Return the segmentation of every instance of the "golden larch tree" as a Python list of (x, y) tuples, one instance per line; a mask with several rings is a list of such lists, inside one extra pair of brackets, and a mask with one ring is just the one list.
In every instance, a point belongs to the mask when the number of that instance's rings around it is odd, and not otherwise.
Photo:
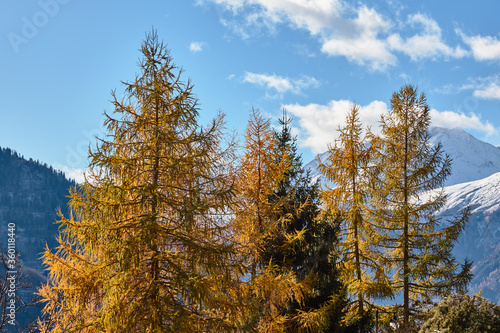
[(237, 318), (242, 310), (234, 300), (238, 298), (232, 285), (238, 266), (227, 223), (227, 213), (234, 196), (233, 145), (224, 134), (223, 116), (219, 115), (207, 128), (197, 125), (198, 113), (197, 102), (192, 93), (192, 84), (181, 81), (181, 71), (174, 64), (167, 48), (159, 41), (156, 32), (148, 34), (141, 48), (143, 58), (140, 64), (140, 73), (133, 83), (125, 83), (125, 97), (119, 101), (113, 92), (114, 113), (106, 116), (105, 125), (107, 133), (90, 152), (90, 163), (85, 182), (71, 193), (71, 213), (69, 217), (61, 216), (59, 246), (55, 252), (47, 250), (42, 257), (49, 271), (48, 283), (39, 290), (44, 306), (45, 321), (40, 323), (43, 332), (169, 332), (235, 331), (239, 328)]
[(412, 320), (421, 310), (423, 305), (454, 290), (463, 292), (471, 278), (470, 269), (471, 264), (467, 260), (461, 265), (455, 259), (451, 251), (468, 219), (468, 209), (452, 221), (442, 221), (435, 215), (446, 202), (446, 195), (443, 190), (443, 184), (451, 169), (451, 159), (443, 153), (440, 144), (433, 146), (429, 143), (430, 110), (424, 94), (419, 95), (415, 86), (405, 85), (399, 91), (394, 93), (391, 100), (391, 108), (388, 113), (382, 116), (380, 136), (371, 141), (374, 152), (372, 205), (381, 235), (376, 245), (384, 249), (386, 259), (390, 264), (392, 286), (403, 298), (401, 330), (410, 333)]
[(386, 273), (385, 266), (381, 260), (381, 255), (375, 244), (378, 231), (378, 227), (370, 217), (369, 201), (370, 197), (370, 182), (368, 170), (371, 160), (371, 151), (369, 143), (369, 135), (363, 129), (359, 117), (359, 108), (358, 104), (354, 104), (347, 115), (345, 125), (339, 128), (339, 136), (333, 145), (329, 145), (326, 160), (319, 163), (319, 169), (324, 177), (325, 183), (320, 193), (326, 211), (330, 214), (338, 214), (342, 217), (340, 235), (341, 276), (350, 296), (353, 300), (350, 304), (346, 319), (351, 325), (362, 326), (366, 324), (368, 310), (374, 305), (373, 300), (392, 296), (392, 291)]
[[(237, 183), (237, 204), (233, 226), (241, 257), (248, 268), (246, 291), (250, 312), (246, 320), (247, 325), (258, 332), (297, 332), (306, 331), (317, 332), (324, 325), (325, 319), (320, 311), (302, 311), (290, 313), (287, 309), (294, 301), (301, 305), (311, 292), (311, 280), (306, 278), (299, 281), (291, 266), (278, 264), (273, 256), (268, 253), (275, 253), (279, 250), (285, 251), (284, 247), (294, 246), (303, 235), (303, 231), (295, 232), (287, 232), (287, 228), (294, 213), (283, 213), (285, 204), (290, 201), (288, 197), (278, 197), (275, 193), (291, 168), (291, 161), (286, 150), (277, 149), (277, 141), (270, 124), (270, 120), (263, 117), (258, 110), (253, 110), (246, 131), (243, 154), (241, 158)], [(280, 243), (281, 249), (272, 249), (279, 234), (286, 240)]]

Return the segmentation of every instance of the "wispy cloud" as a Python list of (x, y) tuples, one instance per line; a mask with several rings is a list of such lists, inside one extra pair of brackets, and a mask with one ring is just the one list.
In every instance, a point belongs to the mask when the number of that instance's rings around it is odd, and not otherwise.
[(398, 62), (398, 53), (407, 55), (414, 61), (444, 57), (460, 58), (470, 54), (460, 46), (450, 46), (444, 41), (441, 29), (436, 21), (429, 17), (420, 13), (409, 15), (406, 22), (400, 21), (398, 11), (387, 11), (386, 15), (364, 5), (355, 5), (342, 0), (283, 0), (277, 1), (255, 0), (206, 0), (223, 7), (233, 17), (221, 19), (222, 23), (244, 38), (249, 38), (252, 34), (251, 29), (265, 29), (274, 32), (280, 24), (288, 25), (296, 29), (302, 29), (307, 31), (321, 43), (321, 52), (331, 56), (342, 56), (350, 61), (377, 71), (384, 71)]
[(317, 55), (312, 51), (310, 50), (307, 44), (295, 44), (291, 46), (295, 54), (305, 57), (310, 58), (314, 57)]
[(462, 38), (465, 43), (468, 44), (471, 49), (473, 56), (476, 60), (482, 61), (491, 60), (500, 60), (500, 41), (496, 37), (488, 36), (468, 36), (459, 30), (457, 32)]
[[(344, 124), (348, 112), (352, 106), (352, 102), (347, 100), (332, 100), (326, 105), (316, 104), (312, 103), (307, 105), (291, 104), (282, 106), (295, 117), (301, 130), (299, 138), (301, 146), (309, 148), (315, 153), (323, 152), (327, 149), (327, 145), (338, 138), (338, 128)], [(360, 107), (359, 113), (361, 122), (366, 126), (370, 126), (377, 132), (380, 116), (387, 111), (387, 104), (380, 101), (374, 101), (366, 105)]]
[(496, 74), (483, 77), (471, 77), (466, 80), (466, 82), (460, 85), (450, 83), (438, 88), (433, 89), (433, 91), (438, 93), (445, 94), (456, 94), (465, 91), (472, 90), (472, 96), (481, 99), (500, 99), (500, 74)]
[(455, 89), (458, 92), (468, 90), (473, 90), (473, 96), (478, 98), (485, 99), (500, 99), (500, 74), (490, 75), (491, 76), (481, 77), (469, 78), (466, 83)]
[(434, 88), (431, 91), (435, 93), (442, 94), (447, 94), (445, 95), (451, 94), (455, 94), (459, 92), (459, 90), (456, 86), (456, 85), (450, 83), (443, 86)]
[(500, 87), (498, 83), (494, 82), (492, 82), (487, 86), (483, 88), (474, 90), (473, 95), (480, 98), (487, 99), (499, 99), (500, 101)]
[(304, 89), (313, 88), (319, 87), (320, 84), (319, 81), (312, 77), (308, 76), (303, 76), (296, 79), (292, 79), (287, 77), (283, 77), (275, 74), (270, 75), (266, 74), (261, 74), (249, 72), (246, 72), (243, 78), (243, 82), (255, 84), (268, 90), (275, 91), (279, 96), (283, 96), (286, 93), (290, 92), (294, 94), (302, 94)]
[(189, 47), (190, 51), (194, 53), (201, 52), (204, 48), (206, 45), (206, 43), (204, 42), (200, 42), (194, 41), (192, 42), (191, 42)]

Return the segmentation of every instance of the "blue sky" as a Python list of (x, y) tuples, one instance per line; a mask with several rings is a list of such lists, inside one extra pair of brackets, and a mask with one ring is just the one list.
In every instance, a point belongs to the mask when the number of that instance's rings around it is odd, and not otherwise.
[(362, 121), (376, 131), (380, 116), (389, 106), (391, 94), (406, 83), (416, 84), (427, 96), (435, 126), (460, 127), (481, 139), (500, 146), (500, 25), (498, 21), (500, 2), (489, 0), (479, 2), (409, 1), (279, 0), (180, 0), (110, 1), (42, 0), (37, 1), (4, 1), (0, 3), (0, 146), (14, 149), (23, 155), (68, 171), (73, 177), (87, 166), (87, 148), (94, 135), (100, 135), (104, 111), (112, 112), (110, 90), (124, 91), (120, 81), (132, 81), (138, 70), (139, 48), (146, 33), (154, 27), (163, 41), (167, 43), (176, 64), (185, 68), (184, 78), (192, 80), (200, 105), (200, 122), (205, 125), (220, 109), (226, 113), (228, 126), (242, 134), (252, 106), (275, 119), (280, 116), (282, 108), (286, 108), (291, 116), (304, 161), (309, 161), (332, 141), (352, 102), (360, 104)]

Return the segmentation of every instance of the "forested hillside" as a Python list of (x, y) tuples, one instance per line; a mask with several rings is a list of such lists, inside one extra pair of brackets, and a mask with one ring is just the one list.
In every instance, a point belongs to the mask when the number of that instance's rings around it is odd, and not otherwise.
[[(40, 257), (46, 246), (53, 248), (58, 230), (56, 222), (58, 209), (67, 214), (69, 187), (76, 185), (73, 181), (66, 179), (65, 175), (49, 166), (30, 159), (28, 160), (9, 148), (0, 148), (0, 228), (1, 232), (0, 249), (7, 255), (9, 226), (14, 226), (13, 231), (15, 242), (14, 247), (20, 258), (18, 274), (15, 280), (16, 289), (14, 293), (17, 299), (16, 305), (18, 309), (15, 318), (16, 325), (12, 326), (4, 322), (0, 327), (0, 331), (16, 332), (31, 322), (35, 321), (40, 312), (40, 308), (33, 303), (35, 290), (46, 282), (46, 275)], [(7, 289), (3, 289), (0, 295), (1, 308), (12, 298), (7, 297)], [(0, 266), (0, 282), (4, 283), (6, 275), (5, 261), (1, 261), (5, 264)], [(6, 318), (2, 315), (0, 319)]]
[[(55, 223), (57, 219), (57, 210), (59, 206), (63, 212), (67, 214), (67, 208), (69, 188), (76, 184), (72, 181), (68, 180), (63, 173), (54, 169), (46, 164), (42, 164), (31, 159), (27, 160), (14, 151), (8, 148), (1, 148), (0, 153), (0, 230), (7, 230), (7, 224), (13, 222), (16, 226), (16, 245), (24, 265), (38, 270), (42, 270), (40, 255), (46, 244), (51, 248), (55, 243), (55, 237), (58, 227)], [(7, 239), (4, 237), (0, 239), (0, 247), (5, 248)]]

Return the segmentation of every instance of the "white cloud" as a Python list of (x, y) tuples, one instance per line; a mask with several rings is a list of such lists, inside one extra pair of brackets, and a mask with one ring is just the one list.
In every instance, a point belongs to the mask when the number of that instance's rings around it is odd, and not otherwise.
[(204, 42), (191, 42), (189, 47), (190, 51), (194, 53), (201, 52), (206, 45), (206, 43)]
[(457, 29), (457, 33), (460, 34), (465, 43), (469, 45), (472, 51), (472, 53), (475, 59), (480, 61), (491, 60), (500, 60), (500, 41), (495, 37), (487, 36), (483, 37), (479, 36), (467, 36), (463, 33)]
[(247, 10), (244, 23), (250, 25), (261, 24), (269, 27), (281, 23), (287, 22), (298, 28), (303, 28), (309, 31), (314, 35), (321, 33), (325, 28), (333, 24), (339, 17), (339, 12), (342, 6), (339, 1), (335, 0), (275, 0), (271, 1), (267, 0), (210, 0), (232, 12), (233, 16), (239, 14), (243, 9)]
[[(456, 92), (467, 90), (473, 90), (473, 96), (478, 98), (487, 99), (500, 99), (500, 74), (496, 74), (485, 77), (469, 78), (466, 83), (459, 87), (455, 88)], [(453, 87), (452, 85), (448, 85), (444, 88)]]
[(244, 10), (243, 19), (239, 19), (236, 24), (225, 19), (221, 21), (225, 26), (233, 28), (234, 32), (245, 38), (249, 37), (248, 29), (252, 27), (267, 28), (273, 32), (277, 24), (287, 24), (296, 29), (305, 29), (313, 36), (319, 39), (322, 44), (322, 52), (334, 56), (345, 56), (348, 60), (371, 67), (372, 69), (379, 70), (385, 69), (389, 65), (395, 64), (396, 59), (387, 49), (386, 42), (378, 36), (380, 32), (384, 32), (391, 26), (390, 22), (374, 10), (366, 7), (354, 8), (338, 0), (276, 0), (272, 1), (260, 0), (210, 0), (230, 11), (233, 15), (237, 15)]
[[(315, 153), (319, 153), (324, 152), (327, 148), (328, 143), (332, 143), (338, 136), (338, 128), (345, 123), (346, 116), (352, 106), (352, 102), (345, 100), (331, 100), (328, 105), (310, 104), (304, 106), (296, 104), (282, 105), (285, 109), (298, 119), (298, 124), (301, 128), (300, 143), (302, 146), (310, 148)], [(364, 126), (371, 126), (373, 131), (378, 131), (378, 123), (382, 114), (387, 111), (387, 107), (386, 103), (379, 101), (374, 101), (365, 106), (361, 106), (359, 111), (360, 119)]]
[(70, 168), (66, 166), (62, 166), (60, 165), (55, 167), (57, 169), (61, 171), (65, 174), (66, 178), (72, 179), (81, 184), (85, 181), (84, 176), (85, 170), (80, 168)]
[(389, 51), (387, 43), (379, 35), (389, 30), (392, 24), (374, 10), (363, 6), (358, 10), (356, 19), (344, 22), (345, 25), (350, 26), (351, 31), (349, 31), (344, 34), (332, 33), (324, 39), (321, 50), (326, 54), (335, 56), (337, 55), (344, 56), (349, 60), (362, 65), (368, 65), (374, 70), (384, 70), (390, 65), (396, 64), (397, 60), (395, 56)]
[(407, 23), (414, 27), (422, 26), (422, 31), (409, 38), (404, 39), (398, 34), (400, 33), (390, 35), (387, 40), (391, 49), (399, 51), (408, 55), (411, 59), (415, 61), (427, 58), (435, 59), (442, 56), (458, 58), (466, 56), (469, 53), (460, 47), (453, 48), (445, 44), (442, 39), (442, 31), (436, 21), (422, 14), (419, 13), (409, 16)]
[[(353, 104), (350, 100), (332, 100), (327, 105), (313, 104), (304, 105), (294, 104), (283, 105), (283, 107), (298, 120), (297, 124), (300, 129), (299, 142), (301, 146), (310, 148), (313, 153), (320, 153), (326, 151), (328, 144), (334, 142), (338, 137), (338, 128), (345, 125), (346, 116)], [(434, 126), (453, 128), (457, 127), (477, 130), (489, 135), (496, 134), (498, 130), (488, 122), (482, 121), (478, 115), (474, 113), (468, 115), (451, 111), (438, 111), (432, 108), (430, 112), (433, 127)], [(370, 127), (372, 132), (376, 134), (380, 132), (380, 119), (382, 114), (387, 113), (389, 109), (387, 104), (377, 100), (360, 107), (359, 115), (360, 121), (365, 128)]]
[(485, 122), (481, 121), (481, 117), (474, 113), (470, 113), (470, 115), (466, 115), (463, 113), (459, 113), (451, 111), (438, 111), (434, 109), (431, 109), (430, 113), (432, 121), (432, 125), (442, 127), (453, 128), (457, 127), (465, 129), (472, 129), (480, 131), (490, 135), (498, 133), (494, 126), (487, 121)]
[[(440, 57), (453, 57), (457, 58), (467, 56), (467, 52), (459, 46), (453, 47), (447, 45), (443, 39), (441, 29), (436, 21), (420, 13), (409, 15), (406, 23), (398, 25), (393, 22), (394, 13), (389, 17), (382, 15), (374, 9), (363, 5), (356, 6), (350, 2), (341, 0), (206, 0), (223, 7), (233, 15), (233, 19), (222, 19), (221, 22), (243, 38), (249, 38), (252, 34), (249, 30), (265, 28), (274, 33), (278, 24), (286, 24), (295, 29), (304, 29), (321, 42), (321, 51), (330, 56), (342, 56), (352, 62), (366, 66), (373, 70), (382, 71), (397, 64), (396, 52), (400, 52), (409, 56), (414, 61), (431, 58), (436, 59)], [(411, 27), (411, 32), (407, 32), (402, 36), (402, 31), (394, 32), (397, 27), (404, 29)]]
[(271, 75), (263, 74), (259, 74), (250, 72), (246, 72), (242, 82), (252, 83), (268, 89), (274, 90), (281, 96), (287, 92), (291, 92), (295, 94), (301, 94), (303, 89), (320, 87), (318, 86), (320, 85), (319, 81), (312, 77), (307, 76), (303, 76), (298, 79), (291, 79), (287, 77), (279, 76), (275, 74)]
[(500, 99), (500, 86), (496, 83), (492, 82), (487, 86), (481, 89), (476, 89), (473, 93), (473, 95), (480, 98), (489, 99)]

